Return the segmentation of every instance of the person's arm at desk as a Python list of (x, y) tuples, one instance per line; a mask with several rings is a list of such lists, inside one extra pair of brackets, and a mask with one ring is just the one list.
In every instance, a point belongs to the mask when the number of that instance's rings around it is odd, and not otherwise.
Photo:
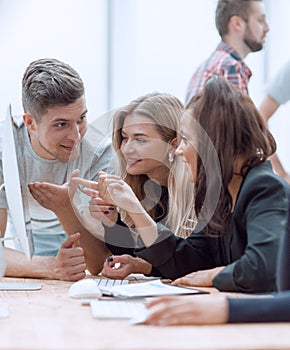
[(74, 243), (79, 239), (79, 233), (70, 236), (62, 245), (56, 256), (33, 256), (31, 260), (26, 257), (24, 253), (16, 250), (4, 247), (4, 256), (6, 264), (6, 269), (5, 276), (12, 277), (21, 277), (44, 278), (71, 281), (76, 281), (85, 277), (85, 271), (86, 267), (82, 248), (78, 247), (73, 247)]
[[(70, 236), (62, 245), (56, 256), (34, 256), (30, 261), (22, 252), (4, 247), (4, 256), (6, 264), (6, 270), (5, 275), (11, 277), (21, 277), (44, 278), (72, 281), (76, 281), (83, 278), (85, 274), (86, 265), (84, 259), (84, 253), (82, 248), (78, 247), (74, 247), (74, 243), (79, 240), (80, 235), (78, 232), (77, 234)], [(3, 238), (6, 229), (7, 221), (7, 208), (0, 208), (0, 230)]]
[(264, 298), (254, 297), (250, 299), (246, 298), (229, 298), (219, 295), (180, 297), (167, 297), (159, 298), (149, 302), (147, 306), (149, 314), (145, 322), (147, 324), (159, 326), (182, 325), (213, 324), (235, 323), (256, 322), (290, 322), (290, 292), (285, 292), (273, 297)]
[(229, 307), (229, 316), (228, 323), (254, 322), (290, 322), (290, 292), (283, 292), (274, 297), (268, 298), (239, 299), (228, 299)]

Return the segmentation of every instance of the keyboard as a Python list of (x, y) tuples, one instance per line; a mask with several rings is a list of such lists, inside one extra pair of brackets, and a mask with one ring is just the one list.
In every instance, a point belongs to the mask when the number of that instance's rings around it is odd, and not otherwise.
[(124, 319), (135, 319), (147, 313), (147, 310), (143, 302), (134, 301), (106, 300), (92, 300), (90, 304), (91, 306), (91, 313), (94, 318), (109, 319), (113, 318)]
[[(125, 279), (121, 280), (115, 279), (95, 278), (94, 279), (95, 283), (96, 281), (97, 287), (101, 290), (105, 287), (109, 288), (114, 286), (127, 285), (129, 282), (129, 280)], [(81, 301), (82, 305), (90, 305), (91, 301), (95, 300), (95, 298), (81, 298)]]
[(99, 279), (94, 279), (95, 283), (96, 281), (99, 288), (106, 287), (108, 287), (124, 285), (129, 283), (129, 280), (123, 279), (124, 280), (112, 279), (105, 279), (97, 278)]

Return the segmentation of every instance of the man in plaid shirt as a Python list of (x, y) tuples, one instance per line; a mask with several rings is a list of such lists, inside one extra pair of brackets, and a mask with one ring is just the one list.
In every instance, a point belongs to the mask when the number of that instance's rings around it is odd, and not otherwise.
[(221, 38), (221, 42), (211, 56), (197, 69), (192, 78), (187, 89), (186, 98), (186, 102), (203, 87), (207, 80), (214, 75), (222, 75), (235, 86), (246, 93), (248, 93), (247, 85), (252, 73), (243, 60), (248, 53), (260, 51), (263, 47), (266, 33), (270, 30), (266, 19), (263, 0), (219, 0), (216, 9), (216, 26)]

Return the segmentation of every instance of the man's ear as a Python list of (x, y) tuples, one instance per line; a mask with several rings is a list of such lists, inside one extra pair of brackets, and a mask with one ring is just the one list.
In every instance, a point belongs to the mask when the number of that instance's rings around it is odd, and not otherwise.
[(36, 122), (32, 115), (28, 113), (25, 113), (23, 116), (23, 120), (25, 125), (29, 131), (32, 131), (36, 129)]
[(174, 150), (175, 151), (176, 150), (178, 146), (178, 141), (176, 136), (175, 138), (170, 141), (169, 144)]
[(228, 24), (229, 28), (229, 30), (231, 29), (235, 31), (236, 32), (242, 32), (244, 29), (246, 24), (244, 20), (239, 16), (236, 15), (231, 17)]

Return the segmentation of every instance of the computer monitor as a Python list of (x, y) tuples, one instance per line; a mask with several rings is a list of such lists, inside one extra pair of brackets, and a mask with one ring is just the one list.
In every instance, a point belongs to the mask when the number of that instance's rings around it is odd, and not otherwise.
[(30, 260), (33, 255), (34, 251), (31, 220), (29, 212), (28, 197), (28, 186), (21, 186), (15, 143), (13, 132), (13, 122), (11, 109), (11, 105), (9, 105), (7, 111), (4, 129), (3, 145), (2, 150), (2, 161), (4, 182), (4, 186), (9, 210), (9, 214), (13, 222), (14, 227), (21, 246), (25, 254)]

